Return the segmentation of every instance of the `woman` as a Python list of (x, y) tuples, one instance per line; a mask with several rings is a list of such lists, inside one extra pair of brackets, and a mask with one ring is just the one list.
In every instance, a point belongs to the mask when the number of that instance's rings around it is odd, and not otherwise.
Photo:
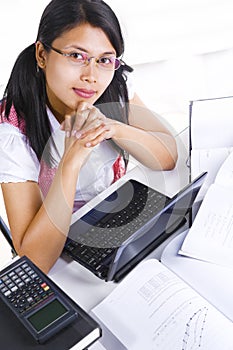
[[(157, 118), (146, 110), (138, 97), (130, 92), (127, 78), (132, 69), (121, 60), (125, 48), (118, 20), (109, 6), (100, 0), (72, 0), (68, 1), (52, 0), (46, 8), (41, 18), (36, 43), (29, 46), (19, 55), (14, 66), (2, 100), (1, 109), (0, 139), (1, 151), (0, 179), (7, 213), (15, 248), (19, 255), (26, 255), (44, 271), (48, 272), (61, 253), (65, 242), (71, 219), (71, 213), (124, 174), (126, 169), (128, 152), (144, 165), (153, 169), (172, 169), (175, 165), (177, 157), (176, 144), (171, 134)], [(142, 113), (138, 113), (135, 109), (141, 109)]]

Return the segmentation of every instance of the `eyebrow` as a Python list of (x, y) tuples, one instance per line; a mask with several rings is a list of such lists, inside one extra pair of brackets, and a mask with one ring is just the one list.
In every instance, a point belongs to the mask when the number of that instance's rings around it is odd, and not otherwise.
[[(79, 50), (88, 54), (90, 53), (86, 50), (87, 49), (74, 45), (70, 45), (72, 46), (68, 46), (63, 49), (74, 49)], [(106, 55), (110, 55), (111, 54), (116, 55), (115, 51), (107, 51), (105, 52), (104, 52), (98, 56)]]

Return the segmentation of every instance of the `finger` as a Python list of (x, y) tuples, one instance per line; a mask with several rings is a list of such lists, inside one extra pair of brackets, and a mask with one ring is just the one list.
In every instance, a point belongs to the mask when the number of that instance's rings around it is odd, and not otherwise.
[(103, 122), (99, 116), (97, 111), (93, 110), (89, 113), (87, 120), (86, 118), (86, 121), (82, 128), (82, 133), (86, 133), (94, 130), (103, 124)]
[(75, 135), (76, 133), (82, 130), (85, 124), (86, 120), (88, 117), (89, 112), (90, 111), (86, 110), (81, 112), (76, 112), (76, 113), (73, 125), (72, 132), (75, 137)]
[(87, 129), (86, 127), (84, 132), (83, 130), (77, 132), (75, 135), (76, 138), (79, 139), (83, 139), (87, 137), (89, 134), (91, 138), (93, 134), (94, 131), (94, 134), (96, 130), (100, 128), (102, 129), (105, 128), (105, 124), (102, 122), (97, 120), (94, 124), (90, 125)]
[(88, 117), (89, 111), (93, 106), (86, 102), (83, 102), (83, 101), (78, 104), (74, 121), (72, 131), (73, 135), (75, 135), (77, 131), (81, 130), (83, 127)]
[(73, 119), (72, 136), (76, 136), (78, 138), (83, 138), (83, 135), (90, 131), (92, 131), (97, 128), (104, 123), (107, 119), (100, 111), (99, 109), (94, 106), (87, 103), (81, 102), (83, 103), (80, 103), (76, 112), (75, 118)]
[(82, 134), (92, 131), (100, 126), (105, 124), (106, 120), (106, 118), (98, 109), (94, 108), (90, 110), (87, 118), (81, 130)]
[(63, 131), (65, 130), (64, 125), (65, 123), (63, 122), (65, 121), (61, 122), (60, 126), (60, 130), (64, 130)]
[(71, 117), (70, 115), (66, 115), (65, 118), (60, 127), (60, 129), (65, 131), (65, 133), (66, 137), (70, 137), (71, 136), (72, 124)]
[(87, 109), (89, 109), (93, 107), (93, 105), (87, 102), (83, 101), (82, 101), (78, 103), (77, 107), (77, 111), (83, 111)]
[(91, 108), (88, 116), (87, 122), (90, 121), (92, 121), (98, 119), (102, 121), (105, 121), (107, 119), (103, 113), (97, 108), (93, 106), (92, 110)]
[(87, 148), (94, 147), (99, 144), (105, 140), (104, 134), (102, 134), (98, 136), (93, 140), (88, 142), (85, 144), (86, 149)]
[(105, 139), (105, 135), (106, 131), (104, 127), (100, 126), (100, 127), (91, 132), (89, 132), (85, 138), (84, 137), (83, 141), (86, 147), (92, 147), (103, 141)]

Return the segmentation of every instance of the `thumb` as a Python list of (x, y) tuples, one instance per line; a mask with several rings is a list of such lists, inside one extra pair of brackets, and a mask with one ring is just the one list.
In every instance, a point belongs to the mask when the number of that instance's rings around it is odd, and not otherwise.
[(64, 131), (65, 131), (66, 135), (66, 137), (70, 137), (71, 135), (72, 126), (71, 117), (70, 115), (65, 115), (65, 117), (64, 121), (60, 124), (60, 129)]

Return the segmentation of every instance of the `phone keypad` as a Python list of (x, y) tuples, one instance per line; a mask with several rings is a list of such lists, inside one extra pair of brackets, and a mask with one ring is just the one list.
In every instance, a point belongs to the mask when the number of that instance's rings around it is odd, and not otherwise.
[(51, 297), (54, 293), (52, 289), (35, 271), (30, 265), (24, 262), (20, 265), (19, 265), (14, 269), (0, 276), (0, 293), (7, 303), (11, 304), (14, 310), (20, 314), (23, 314), (35, 307), (49, 297)]

